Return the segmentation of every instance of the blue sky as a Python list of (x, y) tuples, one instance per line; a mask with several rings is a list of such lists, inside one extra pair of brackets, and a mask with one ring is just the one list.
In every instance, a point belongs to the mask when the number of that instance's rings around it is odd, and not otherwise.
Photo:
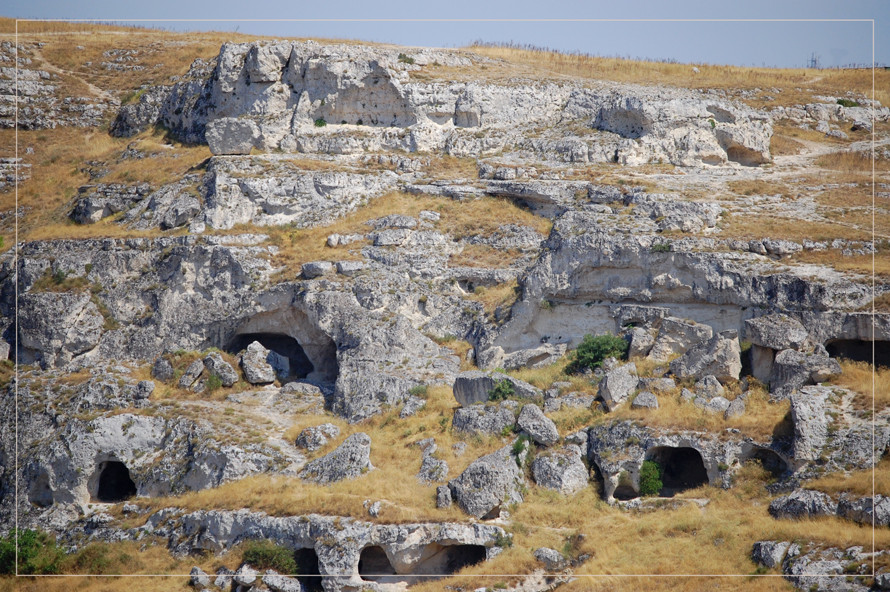
[[(743, 3), (695, 0), (645, 0), (604, 3), (532, 0), (505, 2), (450, 0), (429, 5), (418, 1), (363, 2), (358, 0), (318, 0), (311, 2), (272, 0), (225, 0), (190, 2), (167, 0), (131, 4), (116, 0), (92, 0), (88, 3), (62, 0), (7, 0), (2, 15), (21, 18), (106, 18), (125, 23), (133, 19), (199, 19), (193, 22), (146, 23), (181, 30), (227, 30), (285, 37), (326, 37), (353, 38), (402, 44), (448, 47), (463, 46), (475, 40), (516, 42), (599, 55), (670, 59), (683, 62), (791, 67), (803, 67), (814, 52), (824, 67), (872, 62), (872, 22), (634, 22), (505, 22), (500, 19), (875, 19), (875, 61), (890, 64), (890, 0), (749, 0)], [(200, 19), (493, 19), (482, 22), (269, 22), (213, 22)]]

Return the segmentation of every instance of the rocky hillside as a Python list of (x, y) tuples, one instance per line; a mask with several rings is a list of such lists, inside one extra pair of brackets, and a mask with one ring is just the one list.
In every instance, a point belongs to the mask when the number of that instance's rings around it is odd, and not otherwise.
[[(45, 564), (20, 565), (20, 571), (74, 574), (179, 574), (135, 583), (150, 590), (562, 590), (667, 589), (678, 581), (653, 574), (751, 575), (717, 580), (722, 589), (890, 590), (890, 360), (890, 192), (890, 110), (866, 94), (872, 82), (849, 72), (776, 71), (627, 63), (648, 73), (631, 82), (590, 58), (572, 68), (552, 65), (553, 54), (480, 47), (456, 50), (177, 34), (109, 28), (31, 32), (0, 45), (0, 139), (21, 157), (4, 161), (0, 192), (0, 355), (0, 533), (11, 540), (14, 525), (39, 533)], [(73, 579), (14, 583), (23, 590), (68, 589)], [(123, 578), (101, 582), (102, 591), (135, 585)]]

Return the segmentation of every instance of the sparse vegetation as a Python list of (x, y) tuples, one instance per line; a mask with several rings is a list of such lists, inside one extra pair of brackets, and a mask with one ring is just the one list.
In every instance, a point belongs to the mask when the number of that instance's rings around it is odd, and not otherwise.
[(278, 545), (268, 540), (261, 540), (250, 540), (244, 543), (242, 551), (242, 561), (259, 570), (273, 569), (282, 574), (291, 574), (300, 573), (292, 549)]
[(503, 379), (496, 381), (494, 387), (489, 392), (489, 401), (499, 401), (508, 399), (515, 395), (515, 389), (513, 385), (509, 380)]
[(663, 483), (661, 479), (663, 474), (663, 467), (654, 461), (647, 460), (643, 462), (640, 470), (639, 485), (640, 494), (644, 496), (653, 496), (658, 494), (663, 487)]
[[(20, 530), (12, 529), (8, 534), (0, 539), (0, 575), (29, 574), (38, 574), (43, 575), (60, 573), (64, 552), (56, 543), (55, 538), (43, 531), (27, 529)], [(18, 564), (16, 564), (16, 550), (18, 554)]]
[(629, 346), (628, 342), (623, 338), (611, 335), (602, 335), (594, 336), (589, 334), (584, 336), (583, 340), (572, 354), (572, 361), (566, 369), (567, 374), (578, 373), (588, 369), (592, 370), (600, 367), (605, 359), (611, 357), (618, 359), (626, 358)]

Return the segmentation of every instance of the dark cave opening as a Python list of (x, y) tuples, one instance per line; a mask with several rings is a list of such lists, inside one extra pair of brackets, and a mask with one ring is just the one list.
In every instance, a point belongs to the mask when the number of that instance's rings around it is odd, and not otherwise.
[(457, 545), (446, 547), (446, 574), (452, 574), (466, 567), (480, 563), (486, 559), (486, 546), (478, 545), (465, 544), (467, 545)]
[(874, 354), (874, 362), (876, 366), (890, 367), (890, 341), (876, 341), (841, 339), (826, 342), (825, 347), (831, 357), (838, 358), (843, 358), (854, 361), (860, 361), (872, 363)]
[(370, 546), (363, 549), (360, 555), (358, 566), (359, 575), (365, 580), (374, 582), (387, 581), (391, 579), (388, 576), (396, 575), (396, 571), (382, 547), (378, 546)]
[(773, 478), (777, 479), (781, 478), (790, 471), (786, 461), (781, 458), (777, 453), (767, 448), (757, 447), (750, 452), (745, 458), (745, 462), (754, 461), (758, 462), (763, 468), (770, 473)]
[(126, 500), (136, 495), (137, 491), (136, 485), (131, 478), (129, 471), (124, 463), (119, 461), (107, 461), (100, 464), (98, 486), (96, 495), (96, 499), (101, 502), (114, 503)]
[(235, 336), (226, 349), (230, 353), (236, 354), (247, 348), (250, 343), (257, 341), (266, 348), (275, 352), (288, 359), (290, 367), (289, 377), (299, 379), (305, 378), (315, 369), (300, 343), (295, 339), (287, 335), (275, 333), (246, 333)]
[(296, 550), (294, 554), (294, 558), (297, 565), (297, 579), (303, 586), (305, 592), (323, 592), (322, 579), (320, 575), (319, 559), (316, 551), (312, 548), (302, 548)]
[(646, 453), (647, 460), (651, 460), (659, 464), (663, 468), (662, 481), (663, 487), (659, 495), (669, 497), (679, 492), (701, 486), (709, 482), (707, 474), (701, 454), (697, 450), (687, 447), (654, 447)]

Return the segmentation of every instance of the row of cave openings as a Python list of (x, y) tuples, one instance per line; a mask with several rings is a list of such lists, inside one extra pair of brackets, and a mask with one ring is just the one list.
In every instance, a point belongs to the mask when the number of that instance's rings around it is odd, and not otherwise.
[[(689, 447), (656, 446), (646, 452), (645, 459), (657, 463), (662, 471), (661, 477), (662, 489), (657, 493), (661, 497), (672, 497), (681, 492), (699, 487), (709, 483), (708, 473), (702, 455), (697, 449)], [(772, 478), (778, 480), (790, 474), (788, 463), (775, 451), (763, 447), (753, 446), (739, 458), (741, 462), (758, 462)], [(625, 501), (640, 497), (640, 493), (632, 483), (621, 480), (613, 493), (615, 499)], [(592, 466), (598, 481), (603, 482), (602, 472), (594, 462)]]

